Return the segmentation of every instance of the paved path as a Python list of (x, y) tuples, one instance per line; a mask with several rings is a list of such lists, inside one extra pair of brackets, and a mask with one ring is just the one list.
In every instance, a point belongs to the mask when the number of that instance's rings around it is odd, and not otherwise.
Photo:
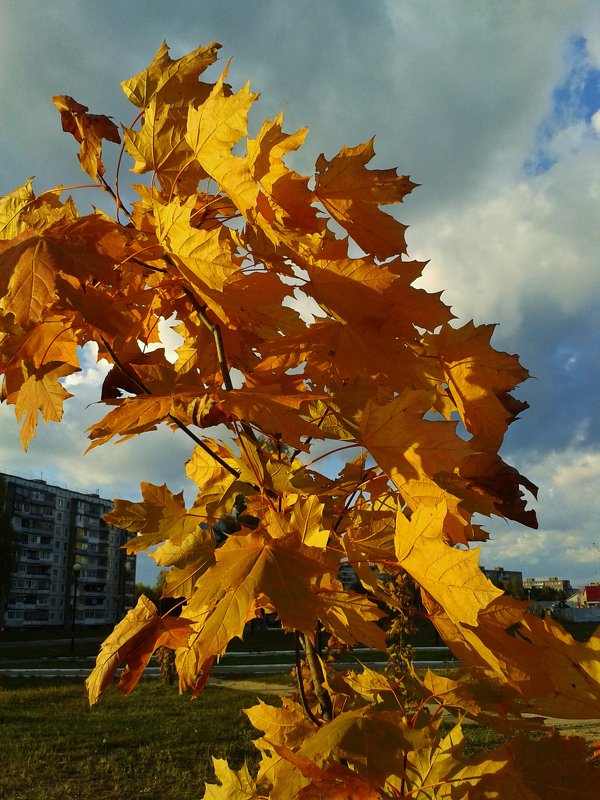
[(263, 694), (290, 695), (295, 691), (295, 687), (291, 683), (287, 684), (279, 683), (264, 683), (259, 680), (253, 680), (249, 679), (243, 680), (232, 680), (212, 676), (207, 686), (214, 687), (225, 688), (237, 691), (247, 692), (253, 694)]

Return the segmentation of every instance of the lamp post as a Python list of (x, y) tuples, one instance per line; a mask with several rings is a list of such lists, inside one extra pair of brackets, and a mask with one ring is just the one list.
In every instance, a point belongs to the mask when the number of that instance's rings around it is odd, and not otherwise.
[(75, 563), (72, 568), (73, 580), (73, 591), (72, 614), (72, 625), (70, 649), (70, 655), (74, 655), (75, 639), (76, 613), (77, 593), (77, 586), (79, 574), (81, 570), (81, 566), (79, 563)]

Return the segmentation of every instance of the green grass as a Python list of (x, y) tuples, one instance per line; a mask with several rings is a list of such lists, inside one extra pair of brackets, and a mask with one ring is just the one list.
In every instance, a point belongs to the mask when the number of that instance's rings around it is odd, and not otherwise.
[(114, 800), (141, 798), (161, 800), (195, 800), (202, 795), (204, 782), (213, 780), (211, 755), (228, 759), (232, 766), (239, 767), (244, 760), (256, 761), (255, 750), (250, 742), (257, 734), (240, 709), (256, 704), (256, 694), (207, 687), (199, 699), (193, 701), (156, 681), (143, 681), (128, 699), (112, 688), (92, 710), (88, 709), (82, 682), (64, 680), (37, 682), (4, 679), (0, 693), (0, 716), (2, 727), (2, 768), (0, 772), (0, 796), (5, 800)]
[[(232, 767), (238, 768), (246, 758), (252, 768), (258, 759), (250, 740), (257, 735), (240, 709), (256, 704), (256, 694), (209, 686), (195, 702), (156, 681), (144, 681), (128, 699), (112, 688), (92, 710), (87, 707), (83, 685), (78, 681), (55, 680), (42, 683), (19, 679), (5, 680), (0, 691), (0, 718), (2, 722), (2, 769), (0, 773), (0, 796), (5, 800), (133, 800), (140, 798), (155, 800), (196, 800), (202, 795), (205, 781), (213, 782), (211, 755), (227, 759)], [(469, 756), (489, 749), (502, 742), (502, 737), (492, 731), (467, 725), (465, 731)], [(266, 680), (281, 681), (283, 676), (267, 676)], [(265, 696), (266, 702), (277, 702), (274, 697)]]

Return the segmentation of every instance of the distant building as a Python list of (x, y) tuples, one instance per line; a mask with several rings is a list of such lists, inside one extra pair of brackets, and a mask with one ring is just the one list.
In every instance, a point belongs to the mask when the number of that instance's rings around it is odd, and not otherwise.
[(502, 585), (507, 589), (520, 591), (523, 587), (523, 579), (521, 571), (510, 570), (506, 570), (502, 567), (496, 567), (492, 569), (487, 569), (482, 566), (480, 570), (496, 585)]
[(545, 579), (531, 578), (526, 578), (523, 582), (523, 587), (526, 591), (532, 589), (541, 590), (548, 589), (569, 595), (572, 591), (572, 587), (570, 581), (566, 579), (560, 579), (556, 577), (550, 577)]
[(76, 624), (113, 624), (121, 619), (125, 611), (134, 604), (135, 584), (135, 556), (127, 555), (121, 547), (133, 534), (104, 522), (103, 515), (113, 507), (112, 501), (102, 498), (97, 494), (87, 494), (48, 484), (42, 480), (33, 480), (3, 473), (6, 484), (6, 509), (11, 516), (18, 547), (18, 552), (6, 606), (3, 624), (7, 627), (28, 626), (71, 625), (73, 618), (74, 577), (77, 570)]
[(584, 587), (581, 593), (582, 601), (581, 603), (582, 607), (593, 608), (600, 608), (600, 584), (596, 583), (593, 583)]

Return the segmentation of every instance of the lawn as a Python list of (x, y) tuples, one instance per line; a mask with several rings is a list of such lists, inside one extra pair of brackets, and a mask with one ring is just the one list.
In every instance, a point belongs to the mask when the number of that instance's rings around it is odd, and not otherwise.
[(256, 695), (223, 688), (207, 688), (198, 700), (192, 701), (157, 681), (143, 681), (128, 699), (111, 689), (93, 709), (88, 709), (82, 682), (55, 681), (33, 682), (5, 679), (0, 690), (0, 717), (2, 729), (2, 752), (0, 776), (0, 797), (4, 800), (114, 800), (142, 798), (161, 800), (196, 800), (203, 795), (204, 781), (213, 780), (211, 755), (227, 759), (238, 768), (245, 758), (254, 763), (256, 752), (250, 742), (257, 734), (240, 710), (256, 703)]
[[(84, 689), (80, 681), (59, 680), (39, 682), (20, 679), (4, 679), (0, 692), (0, 716), (3, 736), (0, 778), (0, 797), (4, 800), (113, 800), (144, 798), (151, 800), (197, 800), (203, 795), (205, 781), (213, 781), (211, 755), (227, 759), (233, 767), (239, 767), (245, 758), (252, 767), (257, 761), (251, 739), (258, 735), (241, 710), (256, 703), (257, 695), (250, 692), (208, 686), (197, 701), (182, 697), (158, 681), (149, 680), (141, 683), (128, 699), (112, 688), (92, 710), (87, 707)], [(465, 730), (470, 754), (495, 746), (502, 739), (495, 732), (469, 725)], [(277, 702), (275, 696), (263, 695), (265, 702)]]

